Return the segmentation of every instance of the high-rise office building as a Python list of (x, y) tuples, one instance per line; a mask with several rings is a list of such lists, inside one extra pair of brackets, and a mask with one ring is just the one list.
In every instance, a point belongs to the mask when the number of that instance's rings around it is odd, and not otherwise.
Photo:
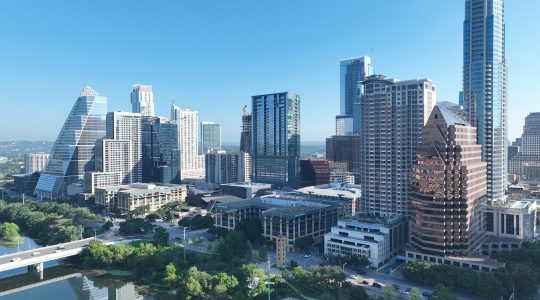
[(463, 24), (463, 101), (470, 123), (478, 129), (478, 140), (483, 148), (483, 158), (487, 163), (487, 194), (490, 201), (504, 200), (507, 181), (507, 81), (507, 63), (505, 57), (505, 37), (504, 0), (465, 0), (465, 20)]
[(200, 154), (205, 155), (203, 154), (208, 153), (214, 150), (221, 150), (221, 128), (219, 124), (213, 122), (203, 121), (201, 124), (201, 141), (200, 139), (201, 149)]
[(411, 167), (416, 157), (416, 147), (422, 142), (422, 130), (436, 102), (436, 88), (432, 81), (427, 79), (421, 79), (402, 81), (385, 79), (383, 75), (373, 75), (363, 82), (364, 90), (361, 101), (362, 121), (361, 125), (360, 170), (360, 183), (362, 187), (362, 210), (367, 213), (384, 216), (391, 215), (399, 215), (408, 216), (410, 209), (409, 191), (410, 187), (410, 173)]
[(131, 93), (131, 97), (132, 111), (134, 113), (140, 113), (143, 117), (151, 116), (155, 116), (154, 109), (154, 103), (152, 85), (147, 85), (135, 84)]
[(50, 154), (46, 153), (28, 153), (26, 154), (25, 155), (25, 173), (32, 173), (42, 171), (46, 166), (50, 156)]
[(239, 180), (243, 182), (250, 182), (252, 174), (252, 160), (251, 156), (252, 148), (252, 116), (248, 113), (246, 104), (243, 109), (241, 132), (240, 145)]
[(411, 193), (412, 209), (412, 246), (422, 253), (443, 257), (448, 256), (467, 256), (478, 248), (483, 238), (481, 219), (481, 205), (486, 199), (486, 163), (482, 161), (482, 146), (477, 143), (476, 134), (476, 128), (471, 126), (459, 106), (444, 102), (434, 107), (422, 134), (422, 144), (416, 149), (416, 162), (412, 167), (412, 189)]
[[(120, 141), (126, 141), (130, 142), (131, 148), (131, 152), (130, 156), (118, 157), (115, 160), (125, 166), (130, 165), (131, 169), (130, 173), (131, 182), (142, 182), (142, 129), (141, 114), (139, 113), (121, 112), (108, 112), (106, 120), (107, 127), (106, 130), (106, 139)], [(103, 148), (103, 158), (111, 155), (106, 153), (107, 149)], [(114, 151), (118, 154), (123, 153), (128, 154), (125, 152)], [(113, 170), (103, 170), (106, 172), (115, 171)], [(120, 168), (118, 165), (116, 168)]]
[(282, 92), (273, 94), (261, 95), (252, 97), (252, 120), (253, 124), (252, 141), (252, 156), (254, 181), (265, 183), (284, 185), (296, 185), (299, 175), (300, 139), (300, 96), (290, 92)]
[(54, 199), (66, 195), (68, 185), (83, 179), (85, 171), (92, 171), (94, 168), (94, 149), (96, 141), (104, 137), (106, 127), (105, 123), (107, 108), (107, 98), (102, 96), (90, 87), (86, 85), (81, 92), (66, 120), (53, 146), (49, 162), (40, 177), (35, 192), (38, 198)]
[(340, 115), (336, 116), (336, 135), (348, 135), (360, 132), (360, 126), (361, 108), (360, 103), (362, 91), (362, 86), (361, 82), (371, 74), (371, 59), (367, 56), (362, 57), (358, 57), (346, 59), (340, 61)]
[(157, 169), (160, 161), (160, 153), (158, 137), (158, 133), (156, 129), (157, 125), (160, 121), (160, 117), (146, 117), (142, 116), (141, 123), (142, 130), (141, 134), (142, 158), (142, 182), (148, 183), (151, 182), (159, 182), (158, 179)]
[(180, 155), (178, 133), (178, 127), (176, 123), (171, 121), (160, 120), (155, 129), (157, 133), (159, 147), (159, 155), (160, 157), (157, 169), (157, 181), (163, 183), (172, 183), (176, 184), (180, 183)]
[(210, 152), (205, 154), (205, 162), (206, 182), (209, 183), (218, 184), (233, 183), (238, 182), (239, 178), (239, 154), (227, 154), (226, 151), (220, 150), (214, 150)]
[(178, 130), (178, 148), (180, 152), (180, 174), (181, 180), (188, 179), (201, 179), (205, 177), (204, 164), (204, 156), (199, 155), (198, 148), (199, 141), (198, 118), (198, 112), (189, 109), (181, 108), (175, 105), (172, 105), (171, 110), (171, 119), (177, 124)]

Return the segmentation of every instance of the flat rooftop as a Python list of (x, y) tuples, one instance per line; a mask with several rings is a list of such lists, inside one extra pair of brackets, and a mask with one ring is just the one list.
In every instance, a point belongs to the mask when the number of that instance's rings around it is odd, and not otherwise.
[(229, 212), (235, 211), (241, 209), (256, 208), (262, 210), (262, 215), (272, 215), (291, 218), (300, 215), (325, 209), (332, 206), (320, 204), (316, 205), (307, 205), (307, 203), (300, 201), (293, 206), (284, 205), (280, 205), (276, 203), (268, 203), (259, 198), (255, 198), (253, 199), (242, 199), (238, 201), (233, 201), (224, 203), (220, 203), (216, 206), (218, 210)]
[(224, 186), (243, 187), (252, 187), (267, 188), (271, 188), (272, 185), (270, 184), (265, 183), (249, 182), (238, 182), (234, 183), (220, 184), (220, 186)]

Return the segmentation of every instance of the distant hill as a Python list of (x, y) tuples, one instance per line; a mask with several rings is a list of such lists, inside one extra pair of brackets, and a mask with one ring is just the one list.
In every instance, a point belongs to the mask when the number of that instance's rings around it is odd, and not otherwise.
[(41, 152), (49, 153), (51, 150), (54, 142), (50, 141), (0, 141), (0, 156), (13, 157), (24, 154), (28, 153)]

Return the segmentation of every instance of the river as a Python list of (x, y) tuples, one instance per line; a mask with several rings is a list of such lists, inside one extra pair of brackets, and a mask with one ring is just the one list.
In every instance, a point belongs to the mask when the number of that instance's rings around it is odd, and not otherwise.
[[(117, 277), (93, 275), (70, 267), (62, 265), (62, 261), (57, 260), (44, 263), (45, 269), (43, 274), (28, 271), (24, 268), (16, 269), (4, 272), (0, 272), (0, 300), (29, 300), (40, 299), (69, 300), (74, 299), (83, 300), (98, 299), (103, 300), (107, 299), (114, 300), (129, 300), (133, 299), (140, 300), (156, 299), (154, 297), (143, 295), (139, 292), (140, 288), (130, 281)], [(33, 249), (39, 247), (32, 239), (25, 237), (23, 241), (18, 245), (10, 245), (0, 244), (0, 255)]]

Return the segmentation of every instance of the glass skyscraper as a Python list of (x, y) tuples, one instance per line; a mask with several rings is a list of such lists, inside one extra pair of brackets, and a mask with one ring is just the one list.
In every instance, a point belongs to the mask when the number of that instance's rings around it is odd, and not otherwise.
[(205, 154), (210, 152), (213, 150), (221, 150), (221, 128), (219, 124), (213, 122), (203, 121), (201, 124), (201, 140), (200, 154), (204, 155)]
[(85, 85), (68, 116), (56, 140), (52, 150), (50, 160), (47, 166), (41, 175), (37, 184), (35, 192), (38, 198), (43, 199), (53, 199), (67, 195), (67, 185), (83, 180), (85, 171), (93, 171), (95, 167), (94, 158), (94, 149), (97, 140), (104, 138), (106, 131), (107, 98), (102, 96), (90, 87)]
[(336, 135), (348, 135), (360, 132), (360, 115), (361, 117), (360, 97), (362, 93), (362, 81), (370, 75), (371, 59), (367, 56), (359, 57), (345, 59), (340, 61), (340, 115), (336, 116)]
[(488, 201), (504, 200), (507, 181), (507, 77), (507, 65), (505, 57), (505, 41), (504, 0), (465, 0), (465, 20), (463, 24), (463, 101), (470, 123), (478, 128), (478, 142), (483, 146), (483, 160), (487, 162), (487, 191)]
[(154, 116), (154, 102), (152, 86), (148, 85), (135, 84), (132, 91), (131, 96), (132, 112), (136, 113), (140, 113), (143, 117)]
[(300, 96), (290, 92), (283, 92), (281, 93), (262, 95), (252, 97), (252, 120), (253, 124), (252, 139), (252, 156), (254, 181), (258, 182), (282, 185), (296, 185), (299, 175), (300, 139)]

